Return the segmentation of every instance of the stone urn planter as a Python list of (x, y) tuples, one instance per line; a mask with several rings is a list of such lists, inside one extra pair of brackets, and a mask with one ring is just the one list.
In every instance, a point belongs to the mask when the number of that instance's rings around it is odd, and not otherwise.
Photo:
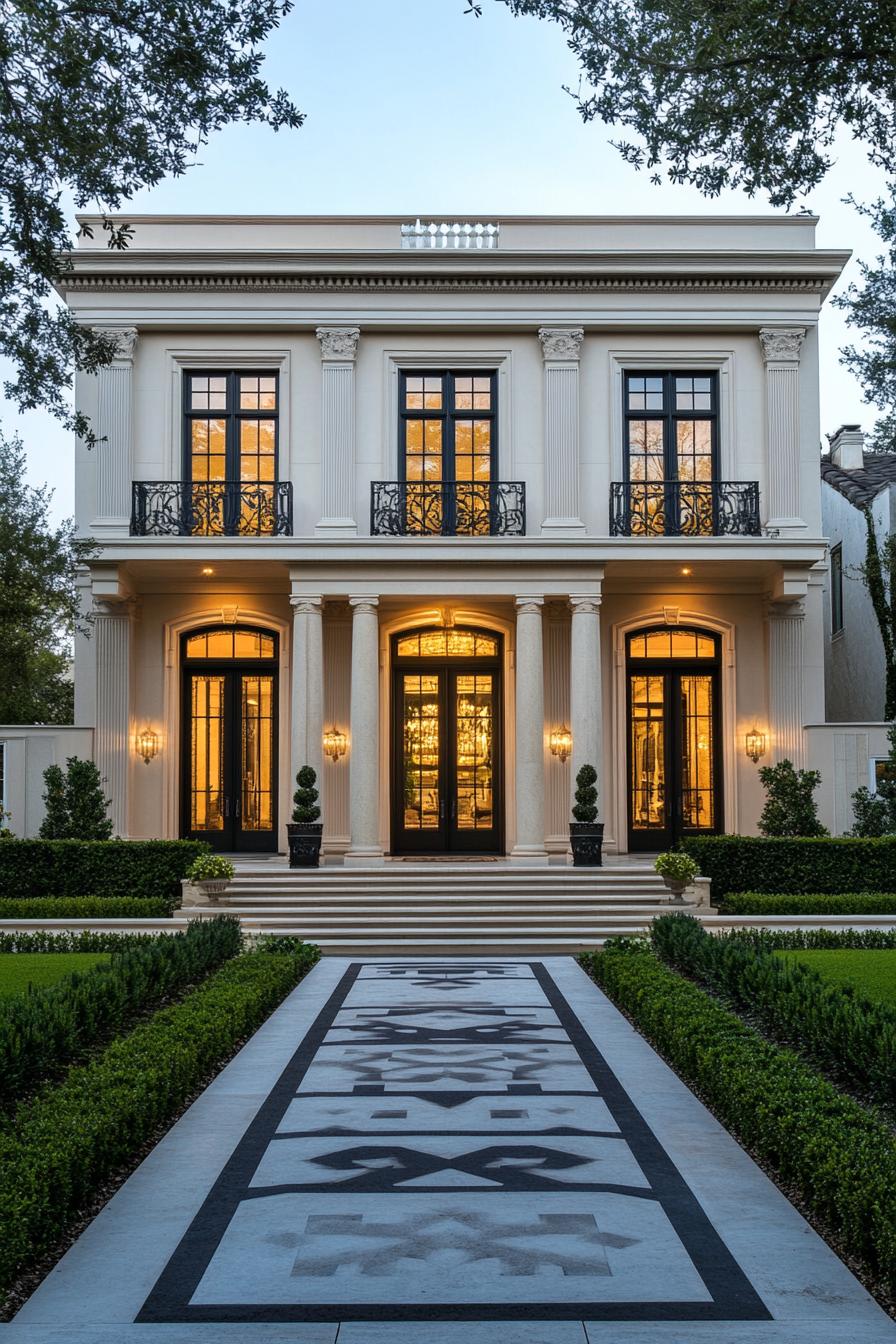
[(291, 822), (287, 824), (290, 867), (318, 867), (322, 840), (322, 823), (318, 820), (321, 811), (317, 803), (319, 795), (316, 785), (316, 773), (312, 767), (306, 765), (301, 768), (296, 777), (297, 787), (294, 797), (294, 808)]
[(687, 854), (674, 851), (669, 851), (659, 855), (655, 861), (655, 870), (661, 877), (670, 895), (670, 901), (674, 904), (684, 904), (683, 892), (694, 883), (699, 871), (697, 865)]
[(575, 803), (572, 809), (573, 820), (570, 824), (570, 843), (574, 866), (602, 866), (602, 847), (604, 824), (597, 822), (597, 772), (593, 766), (585, 763), (578, 772), (576, 779)]
[(186, 875), (190, 883), (200, 894), (203, 903), (213, 903), (223, 897), (235, 872), (233, 864), (221, 855), (211, 854), (202, 854), (194, 860)]

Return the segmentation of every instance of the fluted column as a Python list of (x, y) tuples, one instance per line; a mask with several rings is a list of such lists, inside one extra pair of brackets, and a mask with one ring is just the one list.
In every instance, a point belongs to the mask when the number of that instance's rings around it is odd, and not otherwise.
[(601, 598), (599, 594), (571, 595), (569, 599), (572, 610), (570, 656), (570, 725), (572, 736), (571, 777), (571, 794), (574, 790), (577, 773), (583, 764), (591, 764), (598, 771), (598, 792), (603, 795), (602, 762), (602, 695), (600, 611)]
[(355, 400), (354, 371), (360, 328), (354, 327), (321, 327), (315, 331), (321, 346), (322, 370), (321, 408), (321, 517), (316, 528), (317, 535), (348, 536), (357, 535), (357, 524), (354, 518), (355, 466)]
[(558, 535), (575, 535), (585, 528), (580, 516), (579, 489), (579, 362), (584, 333), (582, 328), (544, 328), (539, 329), (544, 361), (544, 462), (545, 502), (542, 532)]
[(766, 394), (768, 483), (767, 526), (780, 529), (806, 528), (800, 513), (799, 365), (805, 329), (801, 328), (762, 328), (759, 333), (766, 370)]
[(104, 328), (104, 333), (116, 336), (117, 352), (112, 363), (99, 369), (97, 376), (97, 410), (95, 430), (98, 440), (94, 446), (96, 481), (94, 530), (115, 535), (128, 534), (131, 508), (133, 388), (133, 358), (138, 334), (135, 328), (121, 328), (111, 332)]
[(515, 756), (516, 760), (516, 841), (510, 858), (520, 863), (547, 863), (548, 859), (544, 841), (544, 681), (542, 615), (543, 596), (518, 596), (516, 600)]
[(351, 842), (344, 858), (347, 865), (360, 865), (381, 862), (383, 858), (379, 826), (379, 646), (378, 597), (350, 596), (349, 602), (353, 612), (350, 702), (350, 814)]
[(804, 671), (803, 662), (804, 602), (770, 603), (768, 614), (769, 628), (769, 694), (771, 755), (774, 762), (787, 758), (798, 768), (803, 763), (803, 681)]
[(111, 800), (109, 812), (116, 836), (127, 837), (129, 833), (128, 782), (130, 763), (130, 659), (133, 604), (127, 601), (99, 602), (95, 605), (92, 636), (95, 649), (96, 683), (96, 712), (94, 754), (106, 794)]
[(307, 764), (315, 770), (319, 782), (318, 789), (322, 788), (323, 683), (322, 630), (322, 596), (293, 595), (290, 600), (293, 608), (293, 636), (291, 714), (291, 790), (293, 790), (295, 777), (301, 767)]

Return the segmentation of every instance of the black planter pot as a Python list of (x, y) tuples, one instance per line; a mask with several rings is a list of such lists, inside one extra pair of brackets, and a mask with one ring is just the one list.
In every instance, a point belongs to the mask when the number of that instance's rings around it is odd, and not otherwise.
[(570, 822), (570, 837), (574, 866), (602, 866), (602, 845), (604, 829), (604, 823)]
[(322, 838), (322, 823), (287, 823), (289, 853), (289, 864), (290, 868), (303, 867), (318, 867)]

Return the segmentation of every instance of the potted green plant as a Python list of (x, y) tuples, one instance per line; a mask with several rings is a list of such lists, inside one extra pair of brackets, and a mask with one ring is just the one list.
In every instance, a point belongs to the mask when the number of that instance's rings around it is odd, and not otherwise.
[(319, 820), (321, 812), (317, 802), (319, 795), (316, 785), (316, 771), (310, 766), (306, 765), (299, 770), (296, 778), (297, 788), (293, 798), (294, 806), (291, 823), (287, 825), (290, 867), (318, 867), (322, 839), (322, 824)]
[(570, 824), (570, 839), (574, 866), (602, 866), (602, 845), (604, 824), (596, 821), (598, 792), (596, 787), (597, 775), (596, 769), (591, 764), (585, 764), (579, 769), (576, 779), (575, 802), (571, 812), (574, 819)]
[(692, 884), (700, 872), (696, 863), (688, 854), (676, 851), (668, 851), (658, 855), (654, 864), (655, 871), (661, 876), (671, 895), (671, 900), (678, 904), (683, 903), (683, 891)]
[(189, 881), (202, 892), (204, 897), (209, 898), (222, 896), (235, 873), (234, 865), (226, 858), (218, 854), (206, 853), (198, 856), (190, 866), (186, 875)]

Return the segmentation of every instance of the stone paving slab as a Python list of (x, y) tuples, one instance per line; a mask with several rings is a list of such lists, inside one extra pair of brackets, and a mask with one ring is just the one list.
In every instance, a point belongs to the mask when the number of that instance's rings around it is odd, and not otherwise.
[(569, 957), (360, 960), (329, 958), (318, 965), (143, 1163), (0, 1335), (0, 1344), (203, 1344), (212, 1340), (272, 1343), (380, 1344), (811, 1344), (896, 1344), (896, 1327), (773, 1185)]

